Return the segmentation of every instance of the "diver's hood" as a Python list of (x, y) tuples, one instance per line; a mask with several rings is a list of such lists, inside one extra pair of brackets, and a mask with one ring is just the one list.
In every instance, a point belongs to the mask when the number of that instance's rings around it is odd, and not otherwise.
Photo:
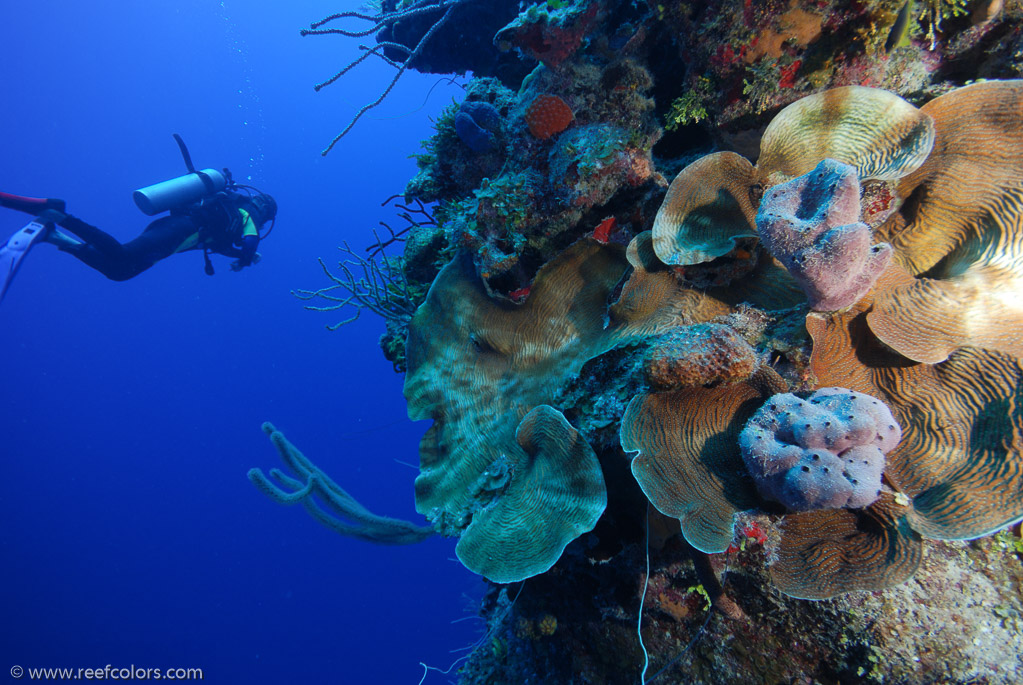
[(263, 225), (275, 218), (277, 211), (277, 204), (273, 197), (264, 193), (259, 193), (246, 198), (243, 202), (243, 206), (249, 213), (255, 223), (259, 225)]

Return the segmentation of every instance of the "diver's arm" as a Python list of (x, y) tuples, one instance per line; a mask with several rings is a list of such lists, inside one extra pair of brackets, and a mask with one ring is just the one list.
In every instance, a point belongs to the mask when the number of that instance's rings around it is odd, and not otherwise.
[(245, 267), (251, 266), (260, 260), (256, 249), (259, 245), (259, 230), (247, 211), (237, 210), (241, 217), (241, 237), (236, 244), (240, 246), (228, 245), (220, 250), (220, 254), (236, 258), (231, 264), (231, 271), (239, 271)]
[(258, 235), (245, 235), (242, 239), (242, 246), (239, 252), (238, 262), (240, 267), (245, 267), (251, 265), (259, 244), (259, 239)]
[(259, 242), (259, 234), (258, 229), (249, 214), (243, 209), (238, 209), (242, 219), (242, 236), (240, 241), (241, 247), (237, 251), (238, 259), (232, 265), (232, 269), (236, 271), (251, 265), (254, 261)]

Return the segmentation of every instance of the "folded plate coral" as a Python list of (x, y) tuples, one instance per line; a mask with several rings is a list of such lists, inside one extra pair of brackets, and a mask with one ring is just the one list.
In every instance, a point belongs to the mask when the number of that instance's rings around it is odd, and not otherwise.
[(417, 509), (443, 534), (461, 536), (456, 552), (467, 567), (497, 582), (510, 582), (541, 573), (554, 564), (567, 543), (593, 526), (604, 507), (605, 496), (600, 467), (593, 452), (553, 407), (538, 408), (553, 401), (559, 388), (579, 372), (585, 362), (638, 335), (676, 323), (673, 309), (659, 306), (671, 293), (652, 292), (652, 307), (640, 286), (627, 287), (609, 311), (615, 289), (629, 268), (623, 248), (585, 238), (541, 268), (523, 305), (515, 305), (490, 298), (467, 253), (444, 267), (412, 321), (407, 346), (408, 371), (404, 390), (412, 420), (434, 419), (420, 444), (420, 473), (415, 485)]
[(868, 317), (871, 329), (884, 343), (912, 360), (939, 363), (960, 347), (972, 346), (1023, 357), (1023, 183), (1023, 80), (979, 83), (950, 92), (924, 105), (920, 111), (934, 120), (937, 134), (933, 152), (919, 169), (899, 182), (898, 194), (905, 199), (903, 209), (879, 230), (895, 249), (895, 260), (908, 274), (881, 293)]
[(756, 236), (755, 217), (764, 189), (806, 174), (827, 158), (855, 167), (859, 180), (893, 181), (919, 168), (933, 146), (934, 128), (930, 117), (892, 93), (868, 87), (848, 86), (810, 95), (787, 106), (770, 122), (760, 142), (760, 155), (755, 166), (733, 152), (720, 152), (699, 159), (676, 176), (654, 222), (654, 248), (659, 258), (667, 264), (692, 265), (724, 256), (736, 247), (736, 238)]
[[(905, 435), (886, 460), (885, 477), (900, 495), (880, 494), (878, 459), (870, 472), (872, 504), (853, 514), (839, 509), (783, 516), (771, 575), (782, 590), (799, 597), (826, 597), (849, 589), (883, 588), (908, 577), (920, 562), (919, 538), (958, 539), (983, 536), (1023, 517), (1023, 471), (1017, 398), (1022, 378), (1016, 357), (966, 346), (972, 339), (963, 334), (981, 314), (963, 314), (962, 305), (975, 305), (977, 298), (949, 296), (927, 303), (953, 321), (945, 330), (960, 331), (953, 355), (938, 355), (937, 365), (922, 365), (884, 348), (874, 336), (893, 338), (892, 348), (930, 341), (924, 327), (942, 328), (925, 316), (901, 336), (902, 307), (895, 294), (923, 291), (943, 254), (925, 235), (934, 230), (951, 251), (961, 246), (958, 276), (977, 262), (982, 273), (991, 263), (1013, 264), (1013, 243), (1023, 239), (1019, 218), (1018, 140), (1021, 118), (1019, 82), (972, 86), (943, 96), (920, 111), (891, 94), (860, 87), (823, 92), (790, 105), (767, 127), (758, 164), (749, 168), (722, 153), (692, 164), (676, 178), (655, 223), (654, 250), (681, 263), (719, 258), (734, 249), (749, 210), (743, 208), (743, 186), (756, 197), (757, 184), (799, 183), (787, 212), (825, 231), (860, 216), (860, 193), (856, 178), (888, 182), (903, 177), (899, 194), (909, 198), (878, 232), (893, 240), (896, 259), (912, 265), (914, 256), (936, 253), (918, 286), (902, 265), (891, 265), (868, 294), (872, 281), (857, 284), (820, 309), (849, 309), (832, 315), (810, 313), (805, 324), (814, 341), (809, 378), (817, 387), (839, 386), (885, 401)], [(736, 421), (753, 411), (718, 395), (739, 393), (739, 389), (705, 388), (636, 397), (622, 421), (623, 449), (639, 452), (632, 465), (644, 491), (661, 512), (680, 518), (686, 540), (704, 551), (721, 551), (731, 536), (732, 515), (745, 507), (771, 508), (751, 502), (750, 487), (732, 465), (738, 459)], [(762, 239), (799, 277), (798, 248), (772, 232), (780, 219), (758, 221)], [(764, 482), (761, 492), (793, 509), (811, 509), (830, 497), (814, 503)], [(1007, 139), (1004, 167), (975, 177), (978, 169), (997, 166), (1002, 152), (988, 152), (998, 136)], [(845, 254), (829, 268), (837, 276), (857, 263), (852, 254)], [(762, 213), (778, 205), (775, 195), (788, 191), (777, 184), (763, 197)], [(1011, 303), (1015, 287), (987, 289), (987, 295)], [(718, 245), (712, 254), (687, 253), (674, 245)], [(860, 224), (861, 253), (870, 255), (870, 227)], [(851, 492), (847, 506), (864, 507), (868, 493)], [(857, 539), (865, 549), (888, 550), (858, 561)], [(1005, 333), (1019, 320), (1000, 309)], [(991, 350), (1010, 335), (988, 336)], [(848, 533), (852, 528), (875, 532), (864, 539)], [(738, 173), (717, 173), (723, 159)], [(825, 158), (837, 158), (846, 164), (830, 162), (808, 175)], [(844, 209), (834, 222), (828, 215), (836, 205)], [(737, 177), (738, 189), (707, 191), (729, 185)], [(814, 182), (823, 186), (820, 193), (804, 192)], [(808, 288), (814, 306), (825, 301)], [(877, 278), (887, 259), (871, 268)], [(984, 243), (983, 223), (992, 226)], [(857, 580), (836, 583), (843, 574)], [(974, 203), (957, 213), (958, 203)], [(1014, 278), (1011, 266), (1002, 280)]]
[(756, 165), (758, 181), (767, 187), (807, 173), (824, 159), (834, 159), (855, 167), (860, 180), (897, 180), (919, 168), (931, 151), (934, 138), (934, 127), (930, 117), (900, 97), (885, 90), (861, 86), (845, 86), (831, 89), (799, 99), (786, 107), (774, 117), (761, 138), (761, 153)]
[[(1023, 406), (1020, 402), (1023, 374), (1019, 359), (1005, 354), (964, 347), (937, 364), (916, 363), (888, 349), (870, 331), (867, 314), (874, 300), (869, 296), (846, 312), (827, 315), (810, 313), (806, 325), (813, 339), (811, 369), (821, 385), (838, 385), (877, 397), (887, 404), (903, 430), (902, 443), (886, 457), (885, 476), (898, 491), (907, 495), (908, 519), (914, 529), (930, 539), (969, 539), (987, 535), (1023, 517)], [(887, 284), (883, 276), (875, 289), (882, 294)]]
[(904, 582), (917, 571), (923, 556), (923, 546), (919, 534), (907, 524), (906, 510), (891, 493), (883, 493), (877, 502), (866, 508), (856, 509), (835, 509), (789, 514), (779, 524), (781, 535), (770, 570), (771, 580), (778, 589), (790, 596), (801, 599), (824, 599), (851, 592), (880, 590)]
[(753, 165), (742, 156), (732, 152), (720, 152), (705, 156), (683, 169), (672, 182), (660, 210), (655, 219), (653, 230), (654, 251), (665, 264), (695, 264), (709, 261), (726, 254), (736, 248), (736, 238), (756, 236), (755, 218), (756, 208), (752, 202), (750, 190), (754, 182)]
[(528, 412), (515, 431), (515, 446), (503, 445), (505, 450), (477, 480), (468, 494), (477, 504), (469, 524), (456, 546), (456, 554), (467, 567), (498, 583), (514, 582), (547, 570), (555, 563), (568, 543), (593, 528), (606, 506), (606, 490), (600, 466), (592, 449), (557, 409), (540, 404)]
[(734, 539), (733, 522), (737, 512), (758, 507), (755, 483), (744, 467), (737, 440), (747, 420), (771, 394), (787, 390), (787, 383), (767, 367), (763, 367), (746, 381), (709, 388), (684, 388), (668, 393), (642, 394), (631, 401), (622, 420), (621, 439), (623, 451), (639, 453), (632, 460), (632, 471), (648, 499), (662, 513), (680, 520), (685, 539), (701, 552), (724, 552)]

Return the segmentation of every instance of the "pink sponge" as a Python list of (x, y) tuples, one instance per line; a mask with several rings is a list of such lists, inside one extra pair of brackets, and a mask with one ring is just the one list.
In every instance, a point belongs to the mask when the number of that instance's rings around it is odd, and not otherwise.
[(753, 477), (762, 496), (797, 511), (844, 507), (859, 508), (871, 504), (880, 494), (882, 473), (886, 454), (897, 446), (901, 438), (901, 430), (888, 408), (882, 401), (868, 395), (841, 388), (823, 388), (805, 400), (788, 393), (775, 395), (750, 418), (740, 436), (739, 443), (747, 469)]
[(757, 229), (763, 244), (790, 272), (803, 288), (813, 309), (820, 311), (835, 311), (852, 305), (868, 292), (891, 259), (893, 249), (886, 243), (872, 244), (871, 228), (860, 221), (859, 181), (854, 167), (831, 159), (825, 159), (809, 173), (773, 187), (764, 194), (756, 219)]

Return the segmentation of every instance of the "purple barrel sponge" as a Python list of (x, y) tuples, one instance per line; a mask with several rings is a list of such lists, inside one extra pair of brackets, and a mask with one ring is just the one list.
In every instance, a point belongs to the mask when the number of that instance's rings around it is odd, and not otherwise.
[(499, 111), (491, 104), (480, 101), (463, 101), (455, 117), (454, 124), (456, 134), (469, 148), (478, 153), (484, 153), (492, 151), (497, 147), (497, 134), (501, 128), (501, 119)]
[(809, 173), (773, 187), (765, 192), (756, 219), (757, 229), (764, 246), (781, 261), (805, 291), (812, 309), (820, 311), (835, 311), (852, 305), (867, 293), (890, 262), (893, 248), (886, 243), (872, 244), (871, 228), (860, 221), (860, 185), (855, 167), (832, 159), (824, 159)]
[(789, 393), (772, 396), (750, 419), (740, 435), (739, 444), (747, 469), (753, 477), (762, 496), (799, 512), (829, 508), (861, 508), (873, 503), (881, 493), (881, 477), (885, 462), (885, 454), (895, 448), (901, 439), (901, 429), (886, 405), (874, 397), (843, 388), (822, 388), (805, 400)]

